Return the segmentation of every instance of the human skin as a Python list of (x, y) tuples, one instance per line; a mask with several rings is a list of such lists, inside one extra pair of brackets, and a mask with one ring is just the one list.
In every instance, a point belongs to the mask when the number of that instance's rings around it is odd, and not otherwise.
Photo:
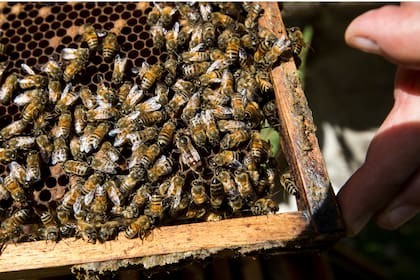
[(394, 105), (386, 118), (376, 133), (368, 148), (365, 162), (347, 181), (338, 194), (338, 200), (342, 213), (348, 235), (354, 235), (360, 232), (370, 219), (374, 218), (379, 226), (386, 229), (396, 229), (416, 215), (420, 209), (420, 3), (403, 3), (399, 6), (386, 6), (366, 12), (353, 20), (346, 30), (345, 37), (346, 43), (350, 46), (372, 54), (380, 55), (397, 65), (394, 86)]

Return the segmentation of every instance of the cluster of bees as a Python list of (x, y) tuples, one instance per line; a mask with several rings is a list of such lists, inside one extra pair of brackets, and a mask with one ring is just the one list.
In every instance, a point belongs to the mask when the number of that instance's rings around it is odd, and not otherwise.
[[(7, 59), (0, 65), (3, 82), (0, 89), (0, 102), (7, 105), (11, 102), (23, 107), (21, 117), (0, 130), (0, 162), (8, 164), (9, 174), (1, 179), (0, 200), (12, 201), (9, 209), (3, 209), (0, 231), (1, 242), (24, 237), (57, 241), (61, 238), (73, 236), (80, 237), (92, 243), (113, 239), (122, 230), (127, 238), (144, 237), (156, 226), (193, 221), (214, 221), (236, 216), (261, 215), (278, 211), (278, 204), (271, 197), (278, 180), (290, 194), (297, 195), (297, 189), (289, 172), (279, 176), (275, 172), (276, 163), (268, 141), (261, 136), (260, 130), (266, 125), (277, 126), (278, 122), (273, 90), (268, 73), (273, 65), (299, 52), (302, 44), (294, 29), (280, 38), (269, 30), (258, 27), (257, 21), (262, 12), (260, 4), (247, 3), (189, 4), (181, 3), (173, 5), (155, 4), (148, 16), (147, 21), (155, 46), (168, 53), (167, 61), (131, 69), (126, 68), (127, 57), (119, 51), (116, 33), (97, 31), (90, 23), (81, 27), (81, 39), (79, 48), (63, 48), (60, 58), (51, 58), (46, 64), (32, 68), (23, 63), (21, 73), (7, 73)], [(42, 166), (59, 166), (69, 177), (68, 189), (57, 205), (46, 208), (38, 206), (33, 198), (33, 185), (43, 180)], [(105, 61), (113, 65), (112, 81), (106, 81), (99, 73), (94, 73), (97, 83), (93, 88), (78, 83), (91, 57), (101, 52)], [(25, 224), (37, 224), (38, 228), (24, 229)], [(133, 82), (133, 74), (141, 83)]]

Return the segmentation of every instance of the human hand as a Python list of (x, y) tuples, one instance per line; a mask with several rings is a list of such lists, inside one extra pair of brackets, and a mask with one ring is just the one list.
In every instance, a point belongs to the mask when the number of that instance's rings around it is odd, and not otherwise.
[(381, 126), (370, 144), (364, 164), (355, 172), (338, 193), (338, 201), (340, 205), (348, 234), (353, 235), (358, 233), (372, 217), (375, 217), (377, 224), (386, 229), (396, 229), (417, 214), (420, 209), (420, 3), (405, 3), (398, 6), (385, 6), (381, 8), (369, 11), (358, 17), (348, 26), (345, 36), (346, 42), (351, 46), (367, 52), (380, 55), (398, 65), (395, 81), (394, 96), (395, 101), (392, 109)]

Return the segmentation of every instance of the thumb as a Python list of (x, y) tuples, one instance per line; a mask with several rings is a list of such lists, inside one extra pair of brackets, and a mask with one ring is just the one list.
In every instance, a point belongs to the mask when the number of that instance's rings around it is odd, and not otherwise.
[(381, 55), (392, 62), (408, 68), (420, 69), (420, 3), (406, 3), (399, 6), (385, 6), (367, 12), (354, 19), (347, 29), (345, 35), (345, 39), (348, 45), (366, 52)]

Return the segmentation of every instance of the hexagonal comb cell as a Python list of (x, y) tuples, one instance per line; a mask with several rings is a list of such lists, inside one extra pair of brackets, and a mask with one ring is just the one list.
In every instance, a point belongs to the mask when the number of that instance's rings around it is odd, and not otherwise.
[[(18, 4), (3, 7), (4, 17), (0, 18), (0, 27), (5, 33), (0, 35), (0, 43), (6, 46), (4, 56), (0, 57), (0, 65), (6, 69), (1, 78), (4, 84), (10, 85), (11, 97), (0, 104), (0, 139), (5, 157), (0, 168), (1, 178), (17, 180), (8, 167), (9, 162), (16, 162), (26, 168), (21, 191), (28, 200), (12, 198), (2, 199), (17, 207), (34, 209), (33, 214), (40, 216), (40, 212), (51, 211), (56, 225), (76, 224), (83, 220), (96, 227), (108, 221), (120, 221), (122, 226), (128, 227), (127, 237), (141, 236), (130, 232), (130, 223), (141, 214), (147, 216), (151, 223), (168, 224), (277, 212), (278, 207), (270, 197), (278, 186), (272, 168), (279, 166), (275, 158), (270, 156), (270, 143), (261, 137), (262, 124), (276, 117), (275, 109), (271, 108), (270, 117), (263, 112), (262, 107), (274, 101), (274, 94), (270, 91), (268, 78), (253, 68), (248, 61), (253, 61), (250, 50), (241, 50), (227, 39), (226, 62), (223, 51), (215, 50), (219, 42), (214, 41), (186, 47), (178, 53), (171, 51), (168, 42), (159, 48), (156, 34), (161, 31), (166, 35), (179, 32), (171, 17), (183, 17), (182, 13), (170, 6), (162, 10), (171, 19), (162, 26), (148, 26), (148, 15), (153, 9), (146, 3), (78, 3), (47, 4), (38, 3)], [(216, 5), (217, 14), (214, 32), (220, 37), (230, 29), (222, 9)], [(187, 24), (186, 35), (192, 41), (198, 32)], [(255, 26), (247, 28), (238, 26), (242, 36), (257, 30)], [(243, 21), (249, 12), (241, 7), (237, 20)], [(195, 51), (198, 57), (184, 58), (183, 54)], [(293, 177), (287, 178), (288, 188), (293, 188)], [(242, 86), (243, 92), (234, 94), (233, 89)], [(16, 81), (6, 82), (13, 74), (17, 75)], [(250, 56), (244, 61), (239, 61), (240, 54)], [(263, 87), (257, 80), (257, 75), (265, 83)], [(214, 45), (204, 51), (205, 44)], [(199, 8), (183, 7), (193, 9), (199, 14)], [(11, 139), (17, 143), (10, 148)]]

